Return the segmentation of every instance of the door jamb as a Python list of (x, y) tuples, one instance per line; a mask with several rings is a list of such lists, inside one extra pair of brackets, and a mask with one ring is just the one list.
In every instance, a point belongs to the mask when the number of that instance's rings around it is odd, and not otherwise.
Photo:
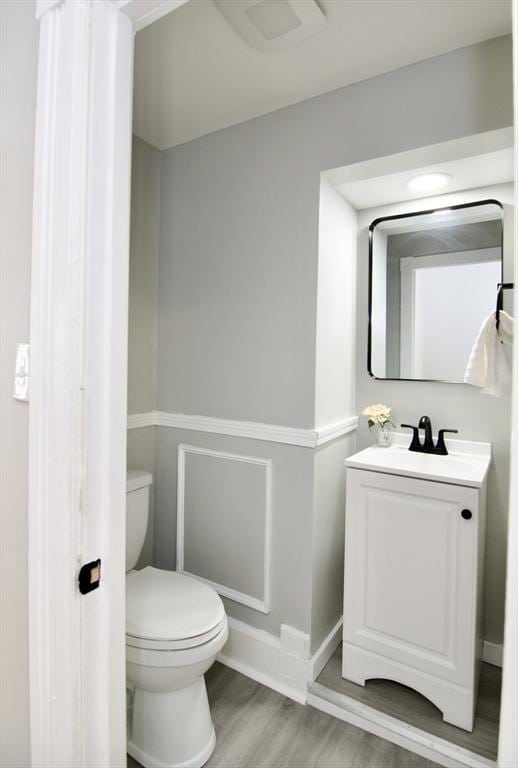
[[(125, 578), (126, 414), (130, 184), (133, 59), (133, 33), (183, 4), (186, 0), (36, 0), (36, 16), (40, 26), (33, 199), (33, 245), (31, 277), (31, 392), (29, 418), (28, 536), (29, 540), (29, 678), (31, 765), (40, 768), (126, 765), (125, 698)], [(101, 557), (101, 588), (81, 597), (76, 581), (81, 563)]]

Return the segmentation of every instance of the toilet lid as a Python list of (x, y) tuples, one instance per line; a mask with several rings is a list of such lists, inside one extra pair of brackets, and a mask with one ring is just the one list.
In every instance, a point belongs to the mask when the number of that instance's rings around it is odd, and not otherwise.
[(128, 574), (126, 582), (126, 633), (133, 636), (158, 640), (178, 640), (187, 639), (208, 632), (221, 622), (225, 615), (223, 604), (218, 594), (210, 587), (193, 578), (175, 572), (157, 569), (149, 566), (139, 571), (133, 571)]

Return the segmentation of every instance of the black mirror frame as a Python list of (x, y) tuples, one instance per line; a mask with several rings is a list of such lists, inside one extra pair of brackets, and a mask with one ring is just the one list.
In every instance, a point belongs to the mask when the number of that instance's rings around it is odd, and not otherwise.
[[(367, 352), (367, 369), (370, 377), (378, 381), (390, 381), (433, 382), (455, 384), (462, 384), (463, 382), (439, 379), (419, 379), (378, 377), (372, 371), (372, 303), (373, 281), (373, 234), (375, 227), (382, 222), (432, 214), (439, 212), (477, 207), (490, 204), (496, 205), (502, 210), (501, 258), (501, 277), (500, 282), (504, 283), (504, 254), (503, 250), (504, 242), (504, 206), (500, 201), (491, 198), (478, 201), (447, 206), (425, 210), (375, 218), (369, 226), (369, 276), (368, 299), (368, 329)], [(495, 293), (495, 304), (496, 302), (496, 291)]]

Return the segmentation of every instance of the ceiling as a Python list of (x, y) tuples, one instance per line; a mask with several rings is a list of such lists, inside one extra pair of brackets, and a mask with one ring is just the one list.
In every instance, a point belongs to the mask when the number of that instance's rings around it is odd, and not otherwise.
[(213, 0), (190, 0), (186, 4), (137, 33), (135, 46), (134, 133), (162, 150), (209, 133), (358, 81), (483, 40), (511, 32), (511, 0), (318, 0), (327, 20), (327, 26), (316, 35), (286, 50), (263, 54), (250, 46), (226, 19)]
[[(357, 210), (361, 210), (403, 201), (433, 197), (469, 189), (487, 187), (513, 181), (514, 153), (512, 147), (502, 150), (431, 164), (416, 166), (410, 169), (382, 175), (374, 175), (368, 178), (337, 184), (336, 188)], [(451, 177), (446, 186), (433, 192), (412, 191), (408, 186), (408, 182), (416, 176), (430, 173), (446, 173)]]

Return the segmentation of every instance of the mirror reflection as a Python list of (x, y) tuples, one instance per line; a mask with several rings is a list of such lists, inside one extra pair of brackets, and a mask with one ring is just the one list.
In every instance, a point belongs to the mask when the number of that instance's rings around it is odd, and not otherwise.
[(429, 211), (378, 218), (370, 225), (370, 269), (368, 369), (372, 377), (386, 379), (436, 380), (462, 382), (470, 353), (483, 321), (495, 308), (497, 285), (502, 279), (502, 245), (503, 235), (502, 206), (496, 201), (484, 201)]

